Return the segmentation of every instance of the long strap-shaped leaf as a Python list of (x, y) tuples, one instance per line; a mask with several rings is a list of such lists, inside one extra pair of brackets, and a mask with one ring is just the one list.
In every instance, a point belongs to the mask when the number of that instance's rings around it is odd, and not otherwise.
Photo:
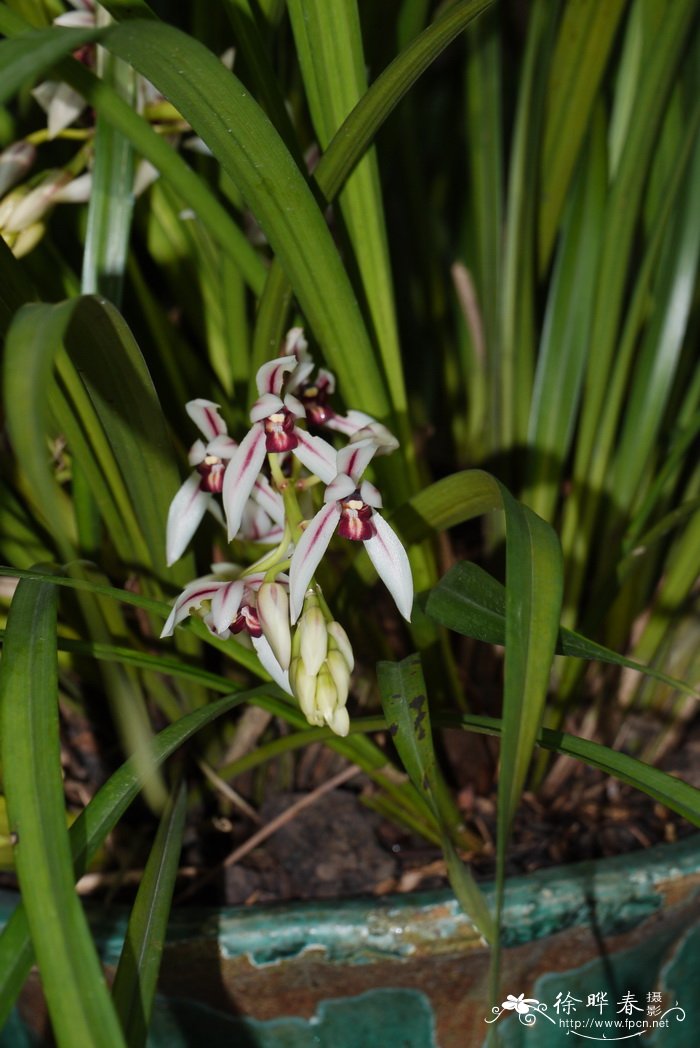
[(539, 215), (539, 248), (540, 270), (544, 271), (548, 264), (566, 194), (584, 138), (594, 103), (620, 20), (627, 6), (625, 0), (575, 0), (564, 7), (549, 75), (549, 85), (540, 171), (541, 185), (547, 189), (542, 194)]
[[(700, 826), (700, 789), (638, 759), (595, 742), (566, 733), (541, 727), (537, 740), (537, 745), (556, 753), (572, 757), (643, 792), (648, 796), (676, 812), (696, 826)], [(436, 722), (444, 727), (453, 726), (482, 734), (501, 735), (503, 723), (497, 719), (483, 716), (452, 714), (441, 714), (435, 717)]]
[(665, 105), (687, 43), (690, 29), (697, 12), (694, 0), (677, 0), (667, 6), (640, 85), (634, 113), (614, 181), (609, 193), (590, 341), (591, 350), (586, 378), (586, 408), (581, 417), (574, 467), (574, 496), (567, 501), (562, 530), (562, 542), (573, 565), (567, 577), (567, 605), (575, 609), (585, 580), (587, 539), (590, 531), (590, 519), (597, 506), (597, 496), (607, 464), (606, 455), (598, 454), (601, 426), (617, 341), (619, 321), (624, 303), (632, 243), (648, 169), (657, 140)]
[[(427, 525), (447, 527), (480, 514), (500, 509), (504, 512), (506, 528), (506, 583), (503, 729), (498, 797), (497, 898), (497, 919), (500, 923), (503, 894), (507, 840), (525, 780), (544, 710), (550, 671), (558, 636), (563, 586), (562, 552), (553, 529), (527, 507), (518, 503), (504, 486), (488, 473), (475, 470), (452, 475), (418, 495), (396, 516), (418, 535)], [(494, 950), (494, 972), (499, 967), (498, 945)]]
[(506, 583), (503, 736), (498, 805), (499, 829), (499, 851), (504, 854), (505, 844), (522, 791), (544, 708), (551, 666), (557, 642), (563, 586), (563, 571), (560, 545), (554, 531), (526, 507), (518, 503), (502, 484), (494, 481), (500, 492), (506, 523)]
[[(32, 79), (78, 48), (99, 38), (101, 31), (93, 28), (71, 29), (38, 31), (12, 41), (0, 41), (0, 102), (4, 102), (27, 81)], [(8, 24), (20, 27), (23, 21), (12, 12), (8, 12)], [(0, 20), (0, 31), (5, 31), (6, 27), (4, 20)]]
[(182, 783), (173, 793), (163, 815), (146, 866), (130, 916), (113, 986), (113, 997), (129, 1048), (141, 1048), (146, 1042), (181, 849), (185, 823), (187, 794), (186, 787)]
[[(429, 617), (452, 630), (488, 643), (501, 645), (505, 644), (505, 590), (501, 583), (477, 565), (470, 562), (462, 562), (448, 571), (438, 584), (426, 597), (425, 610)], [(637, 671), (693, 697), (698, 698), (697, 691), (682, 681), (667, 675), (649, 666), (625, 657), (575, 631), (562, 627), (558, 635), (557, 653), (583, 659), (600, 661)]]
[[(120, 308), (129, 245), (134, 197), (134, 173), (135, 169), (133, 149), (129, 139), (98, 114), (95, 128), (93, 178), (89, 205), (81, 279), (82, 293), (101, 293)], [(129, 67), (98, 49), (98, 66), (102, 79), (114, 89), (128, 104), (133, 103), (135, 92), (135, 76)]]
[(170, 26), (148, 22), (128, 22), (107, 31), (103, 45), (134, 66), (168, 97), (209, 147), (236, 184), (259, 221), (293, 285), (302, 308), (320, 342), (325, 346), (348, 397), (379, 417), (388, 417), (389, 407), (384, 381), (379, 371), (355, 297), (325, 221), (307, 183), (268, 118), (238, 80), (202, 44)]
[[(335, 133), (366, 91), (367, 87), (360, 19), (356, 0), (345, 0), (341, 3), (328, 3), (324, 0), (289, 0), (288, 9), (312, 117), (322, 151), (326, 150)], [(357, 262), (394, 410), (405, 421), (406, 401), (382, 200), (376, 154), (370, 149), (357, 166), (340, 195), (339, 201)]]
[[(164, 537), (169, 499), (179, 483), (161, 407), (144, 361), (131, 333), (117, 310), (105, 301), (87, 296), (54, 306), (30, 304), (19, 311), (10, 329), (6, 343), (4, 377), (6, 414), (12, 441), (44, 516), (49, 520), (63, 558), (71, 559), (73, 526), (49, 468), (44, 443), (47, 430), (47, 395), (53, 384), (51, 377), (54, 358), (62, 344), (67, 347), (72, 363), (64, 358), (61, 370), (72, 400), (72, 408), (63, 400), (62, 424), (83, 444), (82, 466), (95, 473), (94, 496), (102, 499), (101, 508), (116, 545), (128, 562), (138, 558), (153, 567), (158, 574), (165, 574)], [(172, 577), (181, 577), (181, 568)]]
[(56, 589), (52, 584), (19, 583), (10, 612), (2, 662), (0, 697), (3, 779), (12, 831), (17, 834), (15, 861), (29, 926), (56, 1039), (61, 1048), (92, 1048), (101, 1044), (110, 1048), (124, 1044), (82, 908), (74, 890), (73, 867), (65, 816), (59, 742), (56, 640)]
[[(371, 144), (380, 127), (409, 89), (435, 59), (466, 27), (475, 18), (492, 4), (494, 0), (460, 0), (419, 36), (385, 69), (352, 110), (334, 136), (314, 173), (315, 182), (326, 200), (332, 201)], [(288, 281), (280, 278), (279, 263), (274, 263), (269, 275), (263, 302), (269, 297), (264, 314), (273, 317), (285, 310), (289, 291)], [(344, 374), (333, 348), (325, 346), (329, 363), (340, 375)], [(348, 402), (352, 395), (352, 388), (343, 380), (343, 388)], [(396, 491), (402, 486), (405, 495), (409, 490), (405, 482), (401, 486), (401, 478), (396, 478)], [(263, 347), (268, 343), (263, 336), (259, 341)]]
[[(104, 840), (139, 793), (141, 783), (135, 764), (132, 759), (122, 766), (101, 788), (70, 829), (70, 844), (72, 855), (72, 876), (79, 877)], [(0, 1027), (4, 1023), (31, 968), (33, 957), (27, 906), (21, 901), (0, 936)], [(153, 743), (153, 764), (158, 767), (188, 739), (197, 732), (234, 707), (261, 694), (266, 689), (255, 689), (224, 698), (186, 716), (160, 733)], [(36, 592), (33, 583), (27, 585), (30, 592)], [(62, 825), (66, 818), (62, 812)]]
[(382, 703), (391, 737), (403, 764), (417, 791), (424, 797), (434, 812), (441, 834), (441, 842), (452, 887), (464, 910), (487, 941), (494, 941), (496, 929), (486, 901), (470, 871), (460, 860), (451, 841), (450, 830), (444, 816), (444, 804), (441, 797), (442, 789), (433, 743), (427, 692), (419, 655), (413, 655), (399, 663), (381, 662), (376, 666)]

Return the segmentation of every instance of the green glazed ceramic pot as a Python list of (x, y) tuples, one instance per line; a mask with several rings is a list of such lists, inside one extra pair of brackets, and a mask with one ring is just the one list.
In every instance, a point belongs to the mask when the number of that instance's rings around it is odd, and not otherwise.
[[(471, 1048), (491, 1042), (514, 1048), (557, 1048), (587, 1041), (640, 1043), (658, 1048), (695, 1048), (700, 1041), (700, 837), (620, 857), (547, 870), (511, 880), (507, 888), (501, 986), (504, 1005), (491, 1012), (488, 993), (488, 951), (448, 892), (258, 908), (174, 913), (169, 931), (149, 1045), (157, 1048)], [(35, 974), (0, 1037), (0, 1048), (26, 1048), (46, 1044), (47, 1023)], [(125, 923), (121, 916), (93, 924), (108, 971), (117, 964)], [(6, 920), (16, 900), (11, 895), (0, 896), (0, 920)]]

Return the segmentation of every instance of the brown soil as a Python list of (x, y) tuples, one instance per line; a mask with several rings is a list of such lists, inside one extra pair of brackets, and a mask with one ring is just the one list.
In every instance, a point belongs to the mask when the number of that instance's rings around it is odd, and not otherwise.
[[(369, 807), (377, 791), (371, 781), (326, 747), (316, 743), (283, 768), (270, 765), (263, 776), (248, 776), (231, 784), (251, 813), (215, 791), (200, 792), (188, 823), (176, 898), (202, 904), (249, 905), (287, 900), (376, 895), (448, 886), (440, 849), (380, 816)], [(509, 848), (508, 873), (516, 876), (542, 867), (636, 851), (663, 841), (673, 841), (695, 830), (693, 826), (640, 792), (578, 762), (563, 759), (551, 767), (537, 796), (529, 792), (524, 795)], [(465, 856), (479, 879), (493, 877), (496, 824), (496, 798), (493, 784), (497, 747), (493, 739), (450, 730), (440, 738), (443, 766), (449, 770), (466, 829), (481, 843)], [(114, 901), (132, 898), (155, 830), (155, 820), (140, 802), (130, 810), (93, 869), (78, 885), (82, 894)], [(64, 771), (68, 806), (78, 811), (110, 773), (103, 743), (74, 709), (64, 707)], [(663, 763), (666, 770), (700, 786), (700, 724)], [(12, 873), (0, 874), (1, 887), (14, 886)], [(248, 845), (254, 834), (267, 838), (252, 849)], [(335, 776), (342, 785), (323, 794)]]

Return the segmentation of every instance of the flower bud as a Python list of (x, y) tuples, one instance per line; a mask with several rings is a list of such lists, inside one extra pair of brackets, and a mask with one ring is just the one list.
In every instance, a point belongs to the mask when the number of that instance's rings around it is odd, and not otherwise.
[(316, 689), (316, 678), (309, 675), (306, 671), (301, 658), (294, 658), (291, 663), (289, 673), (290, 684), (299, 702), (301, 710), (309, 723), (321, 726), (323, 723), (323, 719), (316, 707), (315, 699)]
[(346, 632), (339, 622), (335, 621), (331, 621), (327, 626), (327, 631), (329, 638), (329, 650), (333, 651), (338, 650), (344, 658), (351, 673), (354, 668), (354, 657), (353, 650)]
[(280, 666), (284, 669), (289, 669), (291, 654), (291, 635), (289, 615), (289, 599), (286, 587), (280, 583), (263, 583), (258, 590), (257, 599), (257, 611), (262, 630)]
[(348, 711), (344, 705), (336, 707), (331, 718), (328, 722), (329, 726), (334, 733), (341, 737), (348, 736), (350, 724)]
[(345, 631), (337, 621), (328, 621), (321, 609), (317, 590), (313, 588), (306, 592), (302, 613), (292, 639), (289, 679), (293, 693), (298, 699), (301, 709), (309, 723), (321, 726), (326, 723), (337, 735), (346, 736), (349, 731), (349, 718), (345, 708), (354, 661), (352, 647)]
[(326, 657), (328, 646), (328, 639), (325, 618), (319, 606), (311, 606), (302, 616), (298, 626), (298, 631), (300, 639), (300, 654), (308, 673), (313, 676), (317, 675)]
[(22, 200), (18, 202), (5, 222), (3, 227), (6, 232), (19, 232), (39, 221), (53, 205), (56, 193), (70, 180), (70, 176), (64, 170), (50, 171), (37, 186), (24, 195)]
[(315, 704), (323, 719), (328, 724), (332, 718), (338, 702), (338, 698), (336, 686), (325, 662), (318, 675), (315, 696)]
[(7, 227), (12, 215), (16, 208), (28, 193), (27, 186), (20, 186), (15, 189), (5, 196), (0, 202), (0, 229), (4, 233), (10, 231)]
[(11, 249), (16, 259), (18, 259), (30, 253), (43, 237), (46, 231), (46, 225), (42, 222), (37, 222), (24, 229), (18, 234), (9, 234), (15, 238), (11, 245)]
[(344, 705), (347, 699), (350, 681), (350, 670), (346, 661), (341, 652), (337, 651), (330, 651), (325, 664), (332, 678), (337, 695), (337, 704)]
[(19, 141), (11, 145), (0, 153), (0, 198), (27, 173), (34, 161), (36, 154), (36, 148), (26, 141)]

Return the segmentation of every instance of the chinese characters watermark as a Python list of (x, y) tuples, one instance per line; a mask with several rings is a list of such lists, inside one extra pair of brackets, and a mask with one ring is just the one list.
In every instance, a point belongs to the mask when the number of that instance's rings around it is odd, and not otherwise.
[(601, 1041), (630, 1040), (653, 1030), (669, 1028), (673, 1021), (684, 1022), (686, 1013), (676, 1000), (672, 1006), (664, 1008), (663, 994), (659, 991), (649, 991), (643, 1003), (631, 990), (625, 991), (617, 1001), (611, 1001), (607, 991), (598, 990), (588, 994), (585, 1002), (568, 991), (558, 992), (552, 1006), (554, 1014), (550, 1013), (547, 1003), (527, 997), (522, 993), (516, 996), (509, 993), (503, 1003), (492, 1008), (492, 1018), (485, 1019), (485, 1023), (494, 1023), (505, 1013), (515, 1013), (520, 1023), (526, 1026), (534, 1026), (539, 1016), (558, 1027), (587, 1040)]

